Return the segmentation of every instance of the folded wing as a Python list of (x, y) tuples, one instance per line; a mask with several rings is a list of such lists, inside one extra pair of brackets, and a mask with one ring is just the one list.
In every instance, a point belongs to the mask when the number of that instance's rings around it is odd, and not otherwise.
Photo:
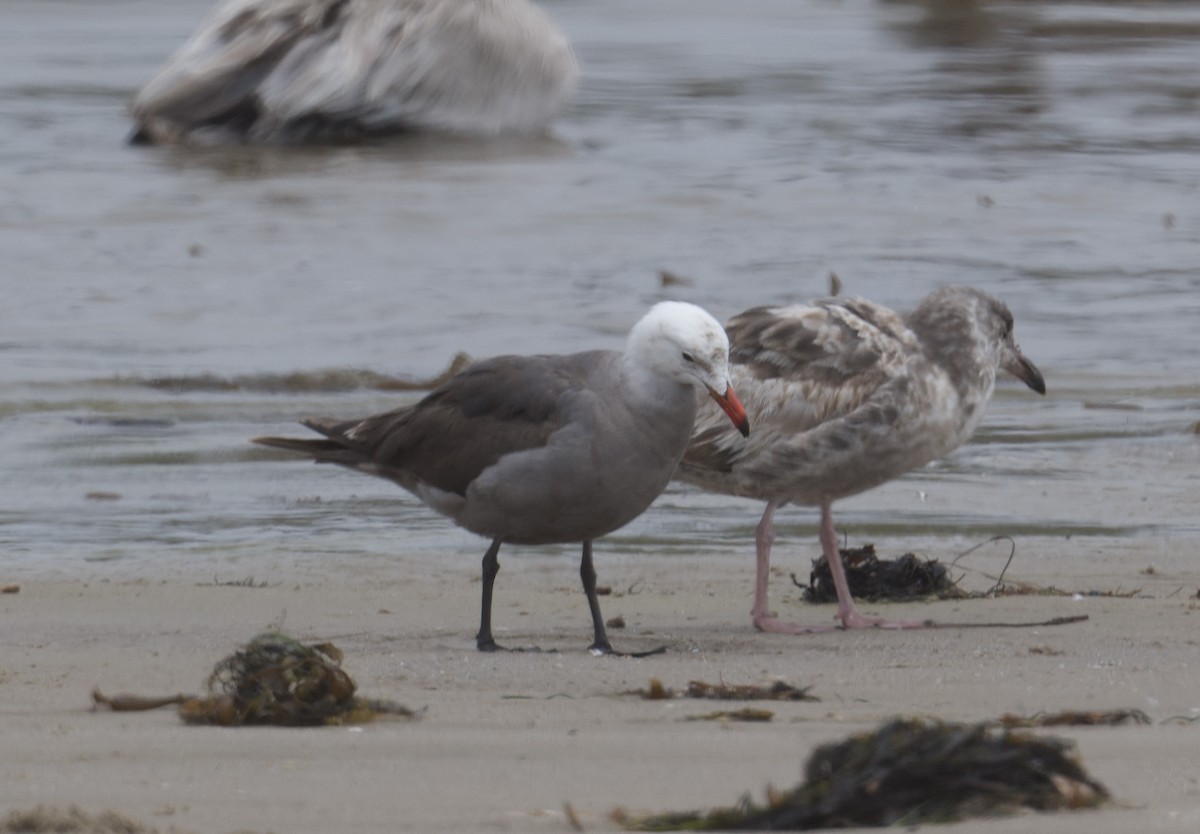
[(507, 454), (544, 447), (552, 434), (564, 425), (578, 383), (562, 372), (555, 357), (500, 357), (475, 364), (416, 404), (360, 420), (308, 419), (301, 422), (324, 435), (326, 439), (257, 438), (255, 442), (310, 454), (319, 461), (340, 464), (392, 479), (410, 488), (419, 482), (462, 496), (479, 474)]
[(900, 316), (884, 307), (862, 299), (832, 299), (805, 304), (752, 308), (730, 319), (726, 328), (730, 339), (734, 386), (739, 392), (756, 430), (748, 440), (743, 439), (711, 409), (704, 411), (684, 459), (685, 470), (706, 470), (716, 473), (729, 472), (750, 450), (778, 446), (781, 437), (802, 445), (806, 433), (819, 429), (827, 431), (868, 403), (920, 347)]

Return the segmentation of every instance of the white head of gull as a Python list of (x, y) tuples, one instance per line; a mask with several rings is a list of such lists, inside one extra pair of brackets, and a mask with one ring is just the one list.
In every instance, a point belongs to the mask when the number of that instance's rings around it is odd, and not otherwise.
[(157, 144), (280, 143), (336, 140), (411, 131), (444, 131), (487, 135), (537, 132), (552, 120), (573, 93), (580, 73), (569, 42), (544, 12), (527, 0), (224, 0), (135, 97), (131, 110), (137, 126), (132, 141)]
[(862, 615), (854, 604), (845, 577), (831, 515), (832, 501), (868, 490), (953, 451), (973, 434), (992, 395), (998, 369), (1011, 373), (1036, 392), (1045, 394), (1044, 377), (1021, 353), (1013, 337), (1013, 316), (1000, 300), (970, 287), (945, 287), (934, 292), (906, 317), (864, 299), (828, 299), (805, 304), (749, 309), (728, 322), (734, 383), (756, 428), (752, 437), (744, 438), (726, 430), (716, 413), (702, 413), (677, 477), (709, 490), (768, 501), (756, 533), (757, 567), (752, 623), (761, 631), (800, 633), (829, 630), (780, 621), (769, 611), (767, 590), (775, 510), (789, 502), (821, 508), (820, 540), (838, 595), (837, 617), (843, 627), (920, 627), (921, 623), (887, 621)]
[(333, 463), (392, 480), (459, 525), (492, 541), (483, 559), (483, 585), (478, 649), (497, 650), (491, 627), (491, 599), (501, 543), (534, 544), (582, 542), (581, 576), (594, 624), (593, 652), (612, 653), (597, 600), (591, 540), (620, 528), (642, 513), (666, 487), (688, 444), (698, 409), (697, 391), (709, 393), (743, 435), (749, 431), (745, 413), (729, 382), (728, 340), (719, 323), (701, 308), (676, 301), (656, 304), (633, 328), (623, 351), (592, 351), (568, 355), (504, 356), (476, 362), (415, 404), (359, 420), (307, 419), (301, 422), (324, 436), (323, 440), (260, 436), (254, 442), (305, 453), (319, 462)]

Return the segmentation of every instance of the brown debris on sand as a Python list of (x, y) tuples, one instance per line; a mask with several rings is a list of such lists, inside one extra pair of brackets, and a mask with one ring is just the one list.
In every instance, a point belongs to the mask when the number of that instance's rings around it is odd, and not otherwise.
[(115, 712), (148, 711), (166, 706), (182, 704), (189, 700), (189, 696), (181, 694), (162, 696), (143, 696), (126, 693), (119, 693), (113, 696), (108, 696), (102, 693), (100, 689), (96, 688), (92, 690), (93, 708), (106, 707)]
[(341, 667), (342, 652), (328, 642), (307, 646), (281, 633), (268, 633), (259, 636), (217, 664), (208, 680), (208, 696), (186, 700), (179, 708), (181, 718), (190, 723), (211, 723), (224, 725), (271, 724), (298, 726), (362, 722), (383, 714), (411, 717), (413, 712), (400, 705), (354, 697), (356, 683)]
[(731, 685), (724, 682), (713, 684), (700, 681), (690, 681), (686, 690), (680, 693), (665, 686), (658, 678), (652, 678), (645, 689), (633, 690), (623, 693), (637, 695), (646, 700), (666, 700), (678, 697), (717, 700), (750, 701), (759, 700), (790, 701), (819, 701), (820, 699), (810, 694), (811, 687), (797, 687), (783, 681), (776, 681), (769, 685)]
[(774, 715), (773, 711), (749, 707), (745, 707), (738, 710), (721, 710), (708, 713), (685, 716), (682, 721), (701, 721), (750, 722), (755, 723), (770, 722)]
[(159, 829), (146, 825), (114, 811), (107, 810), (97, 814), (90, 814), (73, 805), (66, 808), (55, 806), (38, 805), (31, 809), (10, 811), (0, 822), (0, 834), (23, 834), (27, 832), (55, 832), (59, 834), (158, 834)]
[(794, 701), (818, 701), (819, 699), (809, 694), (812, 687), (799, 688), (780, 680), (768, 686), (756, 685), (732, 685), (721, 682), (717, 684), (711, 684), (700, 681), (690, 681), (686, 693), (686, 697), (722, 700), (736, 700), (740, 701), (759, 700)]
[[(889, 601), (899, 602), (926, 599), (956, 600), (1028, 595), (1132, 598), (1137, 596), (1141, 589), (1096, 591), (1072, 591), (1049, 587), (1041, 587), (1025, 582), (1007, 582), (1004, 577), (1016, 554), (1016, 544), (1009, 536), (999, 535), (971, 547), (947, 563), (920, 558), (911, 553), (890, 559), (878, 557), (873, 544), (839, 550), (852, 596), (874, 602)], [(991, 576), (981, 571), (976, 571), (995, 582), (987, 591), (966, 591), (958, 585), (962, 578), (951, 578), (951, 569), (960, 567), (959, 561), (984, 546), (998, 541), (1008, 541), (1010, 548), (1007, 559), (998, 576)], [(811, 603), (836, 602), (836, 591), (827, 562), (821, 557), (814, 561), (808, 584), (791, 574), (792, 583), (802, 590), (804, 599)], [(1155, 573), (1152, 567), (1142, 571), (1148, 575)]]
[[(935, 560), (921, 560), (910, 552), (894, 559), (879, 559), (872, 543), (861, 547), (840, 549), (840, 553), (852, 597), (870, 601), (889, 600), (911, 600), (934, 596), (954, 598), (964, 596), (951, 579), (948, 567)], [(822, 557), (814, 561), (808, 585), (804, 585), (793, 574), (792, 581), (802, 589), (806, 601), (816, 603), (834, 602), (837, 598), (831, 572), (826, 560)]]
[(92, 694), (94, 706), (119, 711), (138, 711), (178, 704), (180, 717), (188, 723), (234, 726), (246, 724), (269, 724), (291, 726), (362, 723), (382, 717), (414, 718), (414, 711), (394, 702), (356, 697), (356, 682), (341, 668), (342, 652), (330, 643), (306, 645), (282, 633), (270, 632), (258, 636), (216, 665), (207, 682), (208, 696), (177, 695), (149, 697), (123, 693), (109, 697), (96, 688)]
[(1116, 726), (1124, 724), (1148, 725), (1153, 723), (1151, 718), (1142, 710), (1131, 708), (1100, 711), (1074, 711), (1070, 710), (1053, 713), (1038, 713), (1031, 716), (1020, 716), (1012, 714), (1004, 714), (998, 720), (1000, 725), (1006, 728), (1025, 728), (1059, 726)]
[(758, 806), (747, 795), (734, 807), (633, 818), (620, 811), (613, 815), (629, 830), (652, 831), (693, 830), (808, 830), (837, 827), (910, 826), (928, 822), (949, 822), (969, 817), (1007, 814), (1023, 808), (1045, 811), (1096, 807), (1110, 797), (1105, 787), (1090, 777), (1071, 753), (1071, 742), (1053, 737), (1039, 737), (1002, 730), (985, 723), (969, 725), (914, 719), (893, 719), (875, 731), (817, 748), (807, 762), (805, 782), (788, 792), (768, 791), (766, 804)]

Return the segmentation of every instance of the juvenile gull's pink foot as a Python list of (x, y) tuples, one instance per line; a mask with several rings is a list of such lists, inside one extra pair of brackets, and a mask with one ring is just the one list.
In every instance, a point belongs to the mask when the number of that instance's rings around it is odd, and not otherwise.
[(821, 503), (821, 515), (820, 536), (824, 557), (829, 566), (838, 599), (837, 618), (845, 630), (868, 628), (899, 629), (915, 629), (924, 627), (925, 623), (918, 621), (893, 621), (877, 617), (869, 617), (861, 613), (853, 601), (840, 552), (836, 533), (832, 521), (831, 502), (827, 500)]

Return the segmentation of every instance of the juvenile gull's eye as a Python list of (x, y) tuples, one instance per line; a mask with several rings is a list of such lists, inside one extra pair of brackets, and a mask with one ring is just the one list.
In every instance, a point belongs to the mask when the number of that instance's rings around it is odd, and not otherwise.
[(694, 363), (695, 359), (691, 353), (685, 351), (681, 354), (684, 361), (690, 363)]
[(1002, 314), (1003, 334), (1006, 337), (1012, 334), (1014, 326), (1014, 321), (1011, 313), (1007, 313)]

